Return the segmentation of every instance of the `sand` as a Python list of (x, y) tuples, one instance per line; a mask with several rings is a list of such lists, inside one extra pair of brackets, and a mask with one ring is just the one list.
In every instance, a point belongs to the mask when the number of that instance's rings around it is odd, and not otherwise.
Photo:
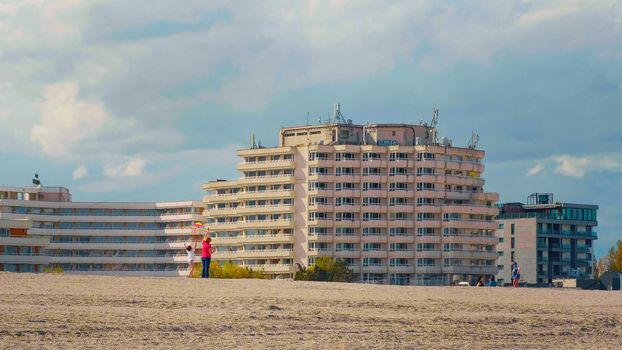
[(620, 349), (622, 342), (622, 293), (565, 289), (529, 289), (454, 287), (412, 287), (264, 280), (210, 280), (174, 278), (78, 276), (55, 274), (22, 274), (0, 273), (0, 349), (43, 348), (144, 348), (223, 349), (246, 348), (298, 349), (305, 348), (330, 349), (395, 348), (399, 349), (456, 348), (583, 348)]

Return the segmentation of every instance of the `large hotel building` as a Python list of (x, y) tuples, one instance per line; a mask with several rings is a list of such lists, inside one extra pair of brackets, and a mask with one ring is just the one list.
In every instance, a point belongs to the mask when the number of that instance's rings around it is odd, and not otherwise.
[(442, 285), (498, 274), (495, 236), (498, 194), (484, 192), (483, 163), (484, 151), (469, 147), (454, 147), (446, 138), (437, 143), (436, 128), (427, 125), (391, 124), (356, 125), (341, 118), (324, 124), (280, 129), (278, 147), (262, 147), (251, 140), (250, 148), (237, 151), (241, 161), (237, 168), (242, 176), (236, 180), (213, 180), (203, 186), (207, 193), (204, 199), (208, 225), (216, 234), (213, 242), (217, 250), (213, 259), (261, 269), (277, 277), (290, 278), (299, 267), (309, 266), (318, 257), (324, 256), (344, 259), (363, 283)]
[(0, 271), (27, 272), (41, 272), (46, 268), (61, 270), (67, 273), (133, 275), (177, 276), (187, 273), (187, 257), (183, 245), (192, 239), (192, 222), (205, 220), (202, 214), (204, 205), (199, 201), (189, 201), (145, 203), (99, 202), (72, 202), (69, 190), (62, 187), (33, 187), (0, 187)]
[(498, 226), (499, 273), (498, 278), (501, 283), (511, 282), (511, 261), (517, 262), (521, 269), (521, 279), (529, 284), (551, 284), (553, 279), (570, 278), (591, 278), (594, 259), (593, 244), (598, 237), (593, 227), (597, 226), (597, 212), (598, 206), (594, 205), (558, 202), (553, 200), (553, 193), (534, 193), (528, 197), (527, 204), (519, 203), (508, 203), (499, 205)]

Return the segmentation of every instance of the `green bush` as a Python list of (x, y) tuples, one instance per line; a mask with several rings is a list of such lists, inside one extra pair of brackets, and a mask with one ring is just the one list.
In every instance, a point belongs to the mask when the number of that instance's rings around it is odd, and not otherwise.
[[(227, 262), (221, 265), (216, 262), (211, 262), (209, 274), (210, 278), (237, 279), (251, 278), (258, 279), (267, 279), (270, 277), (262, 271), (259, 271), (237, 265), (231, 262)], [(196, 263), (193, 275), (194, 278), (201, 278), (202, 267), (201, 263)]]
[(315, 263), (308, 268), (303, 268), (297, 271), (293, 280), (315, 281), (340, 282), (354, 282), (355, 277), (352, 271), (348, 269), (345, 261), (339, 259), (335, 259), (327, 257), (320, 257), (316, 259)]
[(60, 267), (45, 267), (43, 271), (45, 273), (64, 273), (64, 270)]

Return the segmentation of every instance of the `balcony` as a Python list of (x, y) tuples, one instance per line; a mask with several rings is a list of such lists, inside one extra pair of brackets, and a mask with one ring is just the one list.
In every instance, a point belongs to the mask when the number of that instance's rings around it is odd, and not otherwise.
[(309, 248), (307, 255), (310, 257), (319, 257), (317, 256), (332, 257), (333, 255), (333, 250), (325, 249), (321, 249), (323, 250), (317, 249)]
[(387, 222), (389, 223), (389, 227), (400, 227), (413, 228), (415, 225), (415, 221), (413, 220), (391, 220), (391, 219)]
[[(415, 207), (411, 204), (397, 204), (393, 205), (389, 205), (388, 209), (389, 213), (400, 213), (398, 212), (407, 213), (411, 213), (411, 214), (415, 212)], [(440, 208), (438, 208), (438, 211), (433, 211), (437, 213), (440, 212)], [(417, 209), (419, 210), (419, 206)]]
[(445, 196), (445, 190), (427, 189), (416, 190), (416, 198), (444, 198)]
[(444, 274), (445, 273), (464, 274), (480, 275), (497, 274), (499, 269), (495, 266), (464, 266), (457, 265), (459, 266), (443, 266), (442, 270)]
[(415, 257), (418, 258), (432, 258), (436, 259), (441, 258), (441, 254), (442, 254), (440, 250), (417, 250), (415, 253)]
[(471, 244), (492, 245), (496, 245), (498, 242), (498, 238), (493, 235), (486, 235), (472, 234), (474, 235), (466, 234), (459, 235), (443, 235), (443, 243), (454, 243)]
[(273, 161), (269, 160), (267, 161), (245, 162), (238, 164), (237, 170), (241, 171), (252, 170), (268, 170), (287, 169), (294, 168), (295, 165), (293, 160), (277, 160)]
[(360, 258), (361, 254), (362, 253), (358, 250), (336, 250), (334, 254), (335, 259), (336, 258)]
[(289, 219), (284, 219), (280, 220), (262, 220), (242, 221), (238, 221), (238, 228), (243, 229), (253, 228), (262, 229), (269, 229), (288, 228), (292, 228), (294, 224), (294, 221)]
[(311, 167), (333, 167), (334, 165), (334, 160), (331, 159), (317, 158), (316, 159), (308, 161), (308, 165)]
[(388, 243), (414, 243), (415, 239), (414, 235), (410, 234), (392, 234), (394, 235), (389, 235), (388, 239)]
[(294, 236), (291, 234), (275, 234), (271, 235), (267, 234), (265, 235), (251, 235), (237, 236), (239, 243), (243, 244), (246, 243), (294, 243)]
[(361, 237), (357, 234), (350, 234), (344, 235), (346, 234), (342, 234), (338, 235), (334, 235), (334, 242), (337, 243), (359, 243), (361, 239)]
[(242, 192), (238, 192), (234, 193), (230, 193), (222, 194), (210, 195), (206, 196), (203, 198), (203, 202), (209, 203), (213, 203), (230, 202), (235, 201), (238, 199), (238, 195)]
[(437, 236), (416, 236), (415, 238), (415, 242), (418, 243), (436, 243), (440, 244), (442, 239), (440, 235), (435, 235)]
[(363, 182), (380, 183), (385, 184), (387, 181), (387, 175), (378, 175), (372, 174), (374, 175), (364, 175), (361, 177), (361, 181)]
[(245, 177), (238, 180), (238, 184), (243, 185), (261, 185), (282, 184), (293, 184), (295, 181), (295, 177), (292, 175), (276, 175), (274, 176), (268, 175), (264, 176), (259, 176)]
[(333, 235), (331, 234), (309, 234), (307, 238), (308, 241), (311, 242), (333, 242)]
[(439, 265), (417, 265), (415, 269), (416, 273), (420, 274), (427, 273), (425, 274), (432, 273), (436, 274), (441, 273), (441, 266)]
[(498, 208), (492, 206), (488, 206), (477, 204), (447, 204), (443, 206), (443, 212), (450, 212), (466, 214), (481, 215), (496, 216), (499, 212)]
[(363, 249), (362, 253), (361, 251), (361, 255), (362, 257), (379, 258), (387, 258), (387, 254), (388, 254), (386, 250), (367, 250)]
[(297, 268), (293, 265), (283, 264), (264, 264), (262, 265), (243, 265), (243, 267), (258, 271), (262, 271), (266, 273), (295, 273)]
[(447, 251), (443, 251), (443, 258), (461, 258), (482, 259), (497, 259), (498, 255), (497, 251), (475, 250), (451, 250)]
[(364, 243), (383, 243), (387, 242), (387, 236), (385, 235), (363, 235), (360, 237), (360, 241)]
[(415, 253), (414, 250), (410, 249), (411, 250), (399, 250), (389, 251), (388, 256), (388, 258), (407, 258), (411, 259), (415, 257)]
[[(256, 205), (254, 206), (240, 206), (235, 209), (234, 213), (240, 214), (259, 213), (263, 214), (266, 213), (286, 213), (293, 212), (293, 205)], [(221, 210), (217, 210), (213, 212), (218, 215)]]
[(239, 192), (237, 198), (241, 200), (244, 199), (273, 199), (286, 198), (290, 198), (294, 196), (294, 190), (272, 190), (268, 191), (266, 190), (264, 191), (251, 191)]
[(414, 273), (415, 271), (415, 267), (411, 265), (390, 265), (389, 268), (389, 273)]
[(383, 264), (377, 265), (367, 265), (363, 264), (361, 271), (361, 272), (366, 273), (386, 273), (387, 271), (387, 265), (381, 265)]
[(494, 230), (498, 228), (498, 223), (495, 221), (478, 220), (460, 219), (448, 219), (450, 220), (445, 219), (442, 227), (451, 228), (478, 229), (489, 230)]
[(294, 251), (290, 249), (260, 249), (262, 250), (256, 249), (258, 250), (241, 250), (243, 251), (238, 250), (236, 257), (241, 258), (269, 258), (273, 259), (280, 258), (294, 258)]
[(233, 230), (239, 228), (239, 226), (238, 225), (243, 221), (239, 221), (235, 222), (226, 222), (214, 223), (210, 223), (205, 226), (209, 226), (210, 229), (215, 231), (224, 230)]
[(447, 199), (458, 200), (467, 200), (471, 199), (472, 194), (476, 193), (475, 192), (467, 191), (446, 191), (446, 197)]

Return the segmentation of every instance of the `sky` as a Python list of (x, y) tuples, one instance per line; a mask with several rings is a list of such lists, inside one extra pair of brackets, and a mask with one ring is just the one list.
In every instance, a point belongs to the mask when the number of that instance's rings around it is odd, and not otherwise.
[(235, 149), (247, 147), (252, 132), (267, 146), (276, 145), (279, 127), (301, 125), (327, 116), (335, 102), (341, 102), (343, 116), (357, 123), (414, 123), (431, 120), (433, 108), (440, 108), (439, 132), (458, 146), (466, 146), (473, 130), (480, 134), (479, 148), (486, 150), (485, 190), (499, 192), (501, 202), (524, 202), (531, 192), (553, 192), (557, 201), (599, 205), (596, 254), (601, 257), (622, 233), (622, 1), (424, 1), (272, 1), (250, 2), (161, 1), (40, 0), (0, 1), (0, 186), (27, 186), (37, 171), (44, 185), (61, 185), (71, 189), (75, 201), (158, 201), (203, 198), (202, 183), (219, 178), (237, 178)]

